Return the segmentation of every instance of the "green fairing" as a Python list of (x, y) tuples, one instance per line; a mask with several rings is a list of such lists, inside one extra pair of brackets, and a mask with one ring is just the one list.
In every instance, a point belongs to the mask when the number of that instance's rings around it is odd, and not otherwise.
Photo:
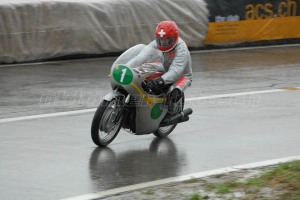
[(156, 103), (158, 104), (155, 104), (151, 111), (151, 118), (154, 119), (158, 119), (161, 115), (163, 111), (163, 110), (160, 109), (161, 103)]

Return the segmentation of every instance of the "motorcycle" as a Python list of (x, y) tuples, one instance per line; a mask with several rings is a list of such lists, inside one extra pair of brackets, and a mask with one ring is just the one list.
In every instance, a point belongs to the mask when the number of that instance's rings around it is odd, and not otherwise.
[[(167, 136), (174, 130), (178, 123), (189, 121), (189, 115), (193, 113), (191, 108), (183, 110), (184, 106), (184, 92), (180, 100), (176, 103), (175, 112), (170, 119), (164, 120), (168, 110), (168, 99), (167, 92), (169, 87), (157, 89), (151, 89), (147, 88), (147, 80), (163, 76), (164, 70), (157, 67), (156, 63), (162, 60), (162, 54), (160, 51), (141, 44), (133, 47), (124, 52), (112, 65), (109, 77), (111, 86), (113, 91), (104, 96), (93, 117), (91, 128), (91, 136), (94, 143), (100, 147), (105, 147), (115, 139), (121, 128), (129, 133), (137, 135), (153, 134), (157, 137), (162, 138)], [(148, 48), (146, 51), (150, 58), (140, 66), (130, 67), (122, 63), (126, 63), (140, 52), (143, 48)]]

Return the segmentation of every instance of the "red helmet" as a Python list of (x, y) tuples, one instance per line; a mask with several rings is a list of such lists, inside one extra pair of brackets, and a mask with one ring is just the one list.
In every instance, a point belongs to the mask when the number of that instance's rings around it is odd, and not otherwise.
[(157, 25), (155, 32), (156, 36), (156, 40), (158, 47), (158, 49), (162, 51), (163, 52), (167, 52), (173, 49), (176, 45), (179, 37), (179, 33), (178, 28), (175, 22), (173, 21), (163, 21)]

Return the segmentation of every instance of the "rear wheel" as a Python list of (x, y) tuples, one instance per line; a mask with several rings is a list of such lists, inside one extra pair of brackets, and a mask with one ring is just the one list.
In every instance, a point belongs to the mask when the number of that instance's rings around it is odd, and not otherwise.
[(105, 147), (106, 146), (113, 141), (119, 132), (121, 127), (121, 124), (123, 117), (121, 114), (120, 118), (116, 121), (117, 114), (122, 111), (120, 104), (114, 99), (110, 101), (103, 100), (99, 107), (98, 107), (96, 111), (92, 122), (91, 131), (91, 135), (93, 142), (97, 145), (101, 147)]
[(177, 125), (178, 124), (174, 124), (174, 125), (167, 126), (165, 127), (161, 127), (157, 129), (159, 130), (157, 130), (153, 133), (156, 137), (160, 137), (160, 138), (168, 136), (175, 128)]
[[(176, 124), (172, 125), (163, 127), (159, 127), (158, 130), (157, 130), (153, 133), (156, 137), (160, 137), (160, 138), (168, 136), (175, 128), (178, 125)], [(177, 106), (176, 111), (175, 113), (177, 114), (183, 111), (184, 105), (184, 93), (182, 97), (179, 101)]]

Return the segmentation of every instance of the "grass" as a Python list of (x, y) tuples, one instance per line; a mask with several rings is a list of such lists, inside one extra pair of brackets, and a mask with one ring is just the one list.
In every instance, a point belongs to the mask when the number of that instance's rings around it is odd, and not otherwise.
[(241, 184), (241, 183), (234, 181), (229, 181), (231, 182), (226, 182), (219, 184), (211, 184), (207, 186), (207, 189), (211, 190), (215, 190), (217, 193), (221, 194), (225, 194), (230, 192), (235, 188), (239, 187)]
[(200, 194), (196, 193), (192, 195), (189, 199), (190, 200), (201, 200), (202, 198)]
[(192, 177), (192, 178), (184, 182), (189, 183), (195, 183), (199, 182), (199, 179)]
[(149, 189), (143, 192), (142, 193), (142, 194), (147, 195), (153, 195), (156, 193), (151, 189)]
[(217, 193), (221, 194), (225, 194), (233, 191), (234, 190), (243, 190), (246, 194), (251, 195), (259, 193), (261, 188), (267, 187), (271, 188), (275, 191), (282, 191), (282, 194), (277, 198), (287, 200), (300, 200), (300, 161), (295, 161), (279, 165), (257, 177), (251, 178), (243, 182), (232, 181), (214, 185), (212, 184), (208, 185), (207, 188), (209, 190), (213, 190)]

